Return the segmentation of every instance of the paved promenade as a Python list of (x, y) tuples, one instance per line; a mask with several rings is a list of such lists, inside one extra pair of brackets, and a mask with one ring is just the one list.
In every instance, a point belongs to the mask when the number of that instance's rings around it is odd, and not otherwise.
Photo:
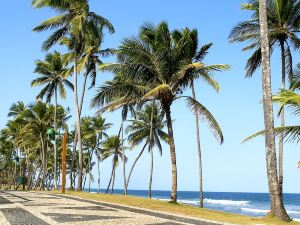
[(72, 225), (93, 224), (116, 225), (114, 224), (123, 225), (171, 225), (188, 224), (211, 225), (215, 225), (215, 223), (208, 222), (195, 219), (177, 216), (151, 211), (107, 203), (81, 199), (69, 196), (51, 195), (34, 192), (0, 191), (0, 224), (7, 225), (54, 225), (59, 224)]

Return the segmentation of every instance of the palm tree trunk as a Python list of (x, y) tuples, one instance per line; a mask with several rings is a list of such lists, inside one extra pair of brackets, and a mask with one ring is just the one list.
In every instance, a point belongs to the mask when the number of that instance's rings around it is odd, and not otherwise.
[[(278, 164), (279, 182), (279, 187), (281, 195), (283, 192), (283, 144), (284, 138), (282, 132), (279, 137), (279, 149), (278, 154), (279, 152), (278, 161), (279, 166)], [(282, 68), (282, 78), (281, 89), (283, 90), (285, 89), (286, 73), (286, 65), (285, 49), (285, 45), (284, 41), (280, 41), (281, 50)], [(280, 113), (281, 121), (281, 125), (282, 127), (285, 126), (284, 106), (282, 106), (281, 115)]]
[[(72, 161), (70, 171), (70, 188), (68, 189), (73, 190), (75, 185), (73, 185), (73, 171), (75, 166), (74, 162), (75, 164), (76, 148), (78, 140), (78, 138), (77, 129), (76, 129), (74, 137), (74, 144), (72, 154)], [(87, 79), (87, 74), (84, 78), (83, 88), (81, 98), (81, 100), (79, 104), (79, 114), (81, 117), (81, 113), (82, 111), (84, 98), (85, 94)]]
[(150, 156), (151, 160), (150, 176), (149, 181), (149, 198), (152, 198), (152, 185), (153, 169), (153, 149), (150, 147), (154, 146), (152, 145), (153, 133), (153, 123), (154, 113), (154, 109), (155, 99), (153, 99), (152, 104), (151, 116), (150, 121), (150, 126), (149, 143), (149, 150), (151, 157)]
[(107, 195), (108, 192), (112, 181), (114, 170), (114, 162), (113, 165), (110, 179), (106, 192)]
[(86, 74), (84, 77), (83, 87), (81, 97), (79, 111), (80, 116), (82, 111), (84, 99), (85, 96), (86, 86), (88, 76)]
[(125, 158), (124, 143), (124, 121), (122, 118), (121, 131), (121, 136), (122, 150), (123, 166), (123, 177), (124, 191), (124, 195), (127, 195), (127, 191), (126, 176), (126, 162)]
[(97, 193), (100, 193), (100, 158), (98, 155), (97, 160), (97, 167), (98, 171), (97, 169), (98, 175), (98, 189)]
[(74, 92), (75, 104), (76, 120), (76, 124), (78, 139), (78, 147), (79, 159), (78, 166), (79, 164), (78, 173), (78, 185), (77, 189), (78, 191), (82, 191), (82, 187), (83, 171), (83, 162), (82, 143), (81, 130), (80, 117), (79, 104), (78, 100), (77, 79), (78, 74), (77, 73), (77, 56), (76, 49), (75, 47), (74, 53), (75, 57), (74, 58)]
[(44, 181), (46, 173), (46, 165), (45, 160), (46, 162), (46, 156), (45, 147), (44, 140), (41, 132), (40, 134), (40, 138), (42, 150), (42, 168), (43, 166), (42, 172), (43, 170), (42, 175), (42, 187), (44, 190)]
[(137, 162), (140, 158), (144, 151), (147, 145), (147, 141), (146, 143), (143, 147), (141, 151), (135, 160), (130, 170), (129, 177), (128, 175), (127, 182), (127, 187), (128, 189), (129, 182), (134, 168)]
[[(196, 111), (195, 113), (195, 117), (196, 131), (197, 144), (198, 156), (198, 160), (199, 166), (198, 164), (199, 174), (199, 190), (200, 208), (203, 208), (203, 178), (202, 161), (202, 156), (200, 139), (200, 135), (199, 120), (199, 115)], [(194, 99), (196, 99), (195, 89), (194, 86), (194, 82), (192, 82), (192, 94)]]
[(149, 187), (149, 197), (151, 200), (152, 196), (152, 186), (153, 170), (153, 164), (154, 164), (153, 160), (154, 162), (153, 157), (153, 151), (151, 148), (150, 153), (150, 157), (151, 161), (150, 172)]
[(17, 163), (15, 160), (14, 173), (14, 180), (13, 178), (14, 185), (14, 189), (16, 185), (17, 168)]
[(89, 168), (88, 166), (89, 172), (89, 183), (88, 192), (90, 192), (91, 188), (91, 171), (92, 173), (91, 168), (91, 163), (93, 152), (93, 150), (91, 150), (91, 154), (89, 156)]
[(273, 108), (272, 102), (271, 81), (270, 58), (270, 54), (268, 34), (268, 30), (266, 4), (266, 0), (259, 0), (259, 12), (260, 22), (261, 42), (262, 64), (262, 74), (263, 96), (264, 119), (265, 129), (265, 139), (266, 155), (267, 173), (271, 207), (271, 213), (280, 219), (286, 221), (291, 220), (287, 214), (282, 201), (282, 196), (280, 193), (277, 171), (277, 161), (275, 143), (274, 125)]
[(70, 184), (70, 188), (68, 189), (73, 190), (74, 190), (75, 185), (74, 183), (76, 182), (73, 182), (73, 176), (75, 164), (76, 152), (77, 138), (78, 134), (77, 136), (77, 130), (75, 130), (74, 139), (73, 145), (72, 156), (72, 161), (70, 171), (70, 178), (69, 176), (70, 182), (69, 180)]
[(57, 145), (56, 141), (57, 125), (57, 104), (58, 106), (57, 101), (57, 85), (55, 88), (55, 101), (54, 118), (54, 128), (55, 132), (54, 145), (54, 189), (58, 189), (57, 182)]
[(112, 183), (111, 194), (113, 194), (114, 190), (115, 176), (115, 174), (116, 166), (114, 166), (113, 173)]
[(171, 116), (170, 105), (168, 104), (162, 104), (164, 110), (166, 114), (166, 118), (168, 130), (169, 139), (170, 153), (171, 158), (172, 174), (172, 185), (171, 200), (175, 202), (177, 202), (177, 170), (176, 155), (174, 139), (173, 132), (172, 121)]
[(83, 191), (85, 188), (87, 175), (85, 172), (83, 175)]

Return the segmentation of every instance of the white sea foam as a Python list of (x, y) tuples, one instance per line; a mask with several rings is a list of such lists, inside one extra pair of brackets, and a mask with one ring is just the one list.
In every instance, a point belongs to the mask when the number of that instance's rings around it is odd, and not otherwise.
[(241, 210), (245, 212), (260, 213), (268, 213), (269, 211), (270, 210), (259, 209), (245, 208), (241, 208)]
[(170, 199), (164, 198), (157, 198), (157, 200), (169, 202), (167, 201), (170, 201)]
[(298, 211), (287, 211), (288, 214), (300, 214), (300, 212)]
[[(224, 200), (208, 199), (204, 199), (204, 202), (207, 204), (219, 205), (230, 206), (245, 206), (251, 201), (242, 201)], [(183, 200), (178, 199), (178, 202), (191, 205), (199, 205), (199, 200), (191, 200), (181, 199)], [(158, 200), (165, 201), (170, 201), (170, 199), (160, 198), (158, 198)]]
[[(266, 209), (261, 209), (245, 208), (241, 208), (241, 210), (245, 212), (260, 213), (267, 213), (270, 211)], [(292, 211), (287, 211), (288, 214), (300, 214), (300, 212), (298, 211), (294, 211), (290, 210)]]
[(238, 201), (228, 200), (224, 200), (208, 199), (204, 199), (204, 202), (208, 204), (220, 205), (235, 206), (245, 206), (251, 201)]
[(199, 205), (199, 200), (178, 200), (178, 202), (191, 205)]

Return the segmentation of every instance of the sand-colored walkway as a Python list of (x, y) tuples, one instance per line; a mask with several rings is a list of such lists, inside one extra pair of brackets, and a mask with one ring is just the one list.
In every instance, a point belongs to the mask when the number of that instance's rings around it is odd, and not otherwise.
[(0, 191), (0, 224), (23, 225), (44, 225), (51, 224), (80, 225), (84, 224), (123, 225), (153, 225), (155, 224), (164, 225), (193, 224), (206, 225), (213, 225), (214, 223), (208, 222), (156, 212), (113, 204), (93, 201), (68, 196), (52, 195), (36, 192)]

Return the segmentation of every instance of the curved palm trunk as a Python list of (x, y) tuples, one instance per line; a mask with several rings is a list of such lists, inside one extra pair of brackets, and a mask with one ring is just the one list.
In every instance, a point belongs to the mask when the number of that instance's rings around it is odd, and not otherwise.
[(76, 120), (76, 124), (78, 139), (78, 147), (79, 159), (78, 166), (79, 164), (78, 173), (78, 185), (77, 189), (78, 191), (82, 191), (83, 173), (83, 160), (82, 143), (81, 130), (80, 117), (79, 104), (78, 99), (77, 80), (77, 75), (78, 77), (77, 70), (77, 58), (76, 47), (74, 53), (75, 54), (74, 61), (74, 94), (75, 102)]
[(114, 169), (115, 165), (114, 164), (116, 163), (113, 163), (113, 165), (110, 179), (108, 186), (106, 190), (106, 195), (108, 193), (112, 180), (114, 172)]
[[(278, 165), (279, 185), (280, 192), (282, 195), (283, 189), (283, 144), (284, 138), (282, 132), (279, 137), (279, 148), (278, 155), (279, 153), (278, 160)], [(286, 73), (285, 63), (286, 59), (285, 54), (285, 48), (284, 41), (280, 41), (281, 51), (282, 69), (282, 78), (281, 89), (283, 90), (285, 89)], [(281, 119), (281, 125), (282, 127), (285, 126), (284, 106), (282, 106), (282, 110), (280, 115)]]
[(148, 193), (150, 200), (152, 197), (152, 187), (153, 171), (153, 164), (154, 164), (153, 160), (154, 162), (153, 157), (153, 151), (151, 148), (150, 153), (150, 157), (151, 161), (150, 166), (151, 164), (150, 168), (150, 172), (149, 185), (149, 195)]
[(152, 144), (153, 134), (153, 125), (154, 109), (155, 99), (153, 99), (152, 104), (152, 108), (150, 122), (150, 126), (149, 143), (149, 149), (151, 161), (150, 171), (149, 186), (149, 198), (152, 198), (152, 185), (153, 169), (153, 149), (151, 148)]
[(177, 170), (176, 155), (174, 139), (173, 132), (172, 121), (171, 116), (170, 105), (166, 104), (162, 104), (163, 106), (163, 108), (166, 114), (166, 118), (168, 130), (169, 139), (170, 153), (171, 158), (172, 174), (172, 185), (171, 200), (175, 202), (177, 202)]
[(125, 158), (124, 143), (124, 121), (122, 118), (121, 130), (121, 134), (122, 146), (122, 150), (123, 166), (123, 178), (124, 190), (124, 194), (127, 195), (127, 191), (126, 176), (126, 163)]
[(100, 193), (100, 157), (97, 157), (97, 167), (98, 171), (97, 169), (98, 175), (98, 189), (97, 193)]
[(53, 165), (54, 173), (54, 189), (58, 189), (57, 180), (57, 145), (56, 141), (57, 125), (57, 104), (58, 106), (57, 101), (57, 85), (55, 88), (55, 101), (54, 118), (54, 128), (55, 132), (54, 145), (54, 167)]
[(130, 172), (127, 179), (127, 189), (129, 184), (129, 183), (132, 173), (137, 162), (140, 158), (144, 151), (147, 145), (147, 142), (143, 147), (141, 151), (137, 157), (136, 158), (130, 170)]
[(282, 196), (280, 193), (277, 170), (277, 161), (275, 145), (274, 123), (273, 112), (271, 85), (270, 55), (269, 43), (268, 36), (268, 29), (266, 9), (266, 0), (259, 0), (259, 12), (260, 22), (261, 42), (262, 64), (262, 74), (263, 96), (264, 119), (265, 129), (265, 139), (266, 155), (267, 173), (271, 207), (271, 213), (280, 219), (286, 221), (291, 220), (287, 214), (282, 201)]
[[(201, 148), (200, 137), (199, 120), (199, 115), (196, 111), (195, 114), (196, 133), (197, 142), (198, 158), (199, 180), (199, 190), (200, 208), (203, 208), (203, 179), (202, 162), (202, 155)], [(196, 99), (195, 88), (194, 89), (194, 84), (192, 81), (192, 94), (194, 99)]]
[(111, 194), (113, 194), (114, 190), (115, 176), (115, 172), (116, 168), (114, 165), (113, 174), (112, 183)]

